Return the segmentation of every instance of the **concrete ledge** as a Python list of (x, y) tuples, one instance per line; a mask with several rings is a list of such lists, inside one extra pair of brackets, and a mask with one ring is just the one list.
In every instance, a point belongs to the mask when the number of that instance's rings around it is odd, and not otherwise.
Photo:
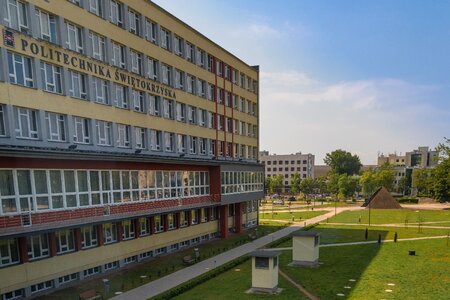
[(271, 289), (269, 288), (263, 288), (253, 287), (246, 291), (247, 294), (255, 294), (272, 295), (276, 295), (282, 292), (283, 289), (281, 288), (276, 287)]
[(292, 261), (288, 266), (298, 267), (302, 267), (315, 268), (319, 267), (319, 261), (317, 260), (315, 261)]

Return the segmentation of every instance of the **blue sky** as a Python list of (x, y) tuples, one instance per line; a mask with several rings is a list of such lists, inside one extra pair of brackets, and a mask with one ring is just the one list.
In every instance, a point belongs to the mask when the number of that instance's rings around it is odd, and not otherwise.
[(339, 148), (358, 154), (364, 164), (376, 163), (377, 154), (393, 152), (402, 153), (423, 146), (435, 147), (445, 136), (450, 137), (450, 15), (450, 1), (325, 1), (207, 0), (157, 0), (156, 3), (251, 65), (260, 65), (260, 106), (261, 128), (260, 148), (279, 154), (299, 152), (316, 154), (316, 164), (322, 164), (326, 153)]

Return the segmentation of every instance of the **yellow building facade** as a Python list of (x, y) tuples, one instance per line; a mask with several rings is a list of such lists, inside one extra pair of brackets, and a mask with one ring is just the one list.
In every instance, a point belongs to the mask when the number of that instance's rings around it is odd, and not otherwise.
[(259, 68), (247, 64), (152, 2), (141, 0), (64, 0), (56, 1), (34, 0), (1, 0), (0, 23), (3, 39), (0, 49), (0, 276), (0, 293), (4, 299), (37, 296), (74, 281), (103, 274), (128, 264), (155, 257), (217, 237), (226, 238), (229, 232), (237, 232), (257, 224), (257, 207), (263, 193), (263, 168), (258, 161), (259, 127)]

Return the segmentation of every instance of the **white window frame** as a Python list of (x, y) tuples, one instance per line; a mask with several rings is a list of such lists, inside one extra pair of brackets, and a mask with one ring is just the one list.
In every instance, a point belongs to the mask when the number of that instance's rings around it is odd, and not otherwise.
[(26, 8), (26, 4), (21, 1), (13, 0), (7, 0), (7, 14), (4, 19), (7, 23), (9, 27), (17, 30), (23, 32), (28, 32), (28, 17)]
[(114, 105), (117, 107), (124, 109), (128, 109), (129, 105), (128, 100), (127, 87), (122, 85), (116, 84), (113, 85), (114, 99)]
[(96, 120), (97, 138), (97, 144), (101, 146), (112, 146), (111, 139), (112, 126), (111, 122), (99, 120)]
[(83, 144), (89, 144), (91, 141), (90, 135), (91, 137), (90, 119), (85, 118), (76, 116), (73, 117), (74, 123), (74, 132), (73, 139), (74, 143)]
[(156, 44), (157, 42), (157, 28), (156, 23), (155, 23), (148, 19), (146, 19), (146, 39), (151, 42)]
[(69, 95), (72, 97), (82, 99), (87, 99), (87, 75), (80, 73), (75, 71), (69, 70), (70, 82)]
[[(32, 63), (31, 58), (14, 53), (8, 52), (9, 75), (9, 79), (11, 83), (12, 83), (29, 87), (34, 87), (33, 72), (33, 67)], [(21, 77), (17, 77), (20, 73)], [(20, 70), (18, 73), (18, 68)]]
[(62, 114), (53, 113), (49, 112), (45, 112), (45, 117), (47, 125), (47, 127), (48, 141), (57, 142), (64, 142), (67, 140), (66, 135), (66, 116)]
[(118, 135), (117, 140), (117, 146), (123, 148), (129, 148), (131, 144), (130, 133), (130, 127), (129, 125), (121, 124), (117, 124), (117, 131)]
[(134, 126), (135, 136), (135, 141), (136, 149), (146, 149), (147, 147), (146, 130), (145, 128), (135, 127)]
[(131, 71), (136, 74), (142, 75), (142, 53), (137, 52), (137, 51), (132, 50), (130, 51), (131, 61)]
[(38, 20), (39, 28), (39, 32), (40, 38), (53, 43), (57, 43), (57, 27), (56, 16), (50, 14), (39, 9), (36, 9), (35, 12)]
[(125, 47), (122, 45), (113, 41), (112, 44), (112, 56), (111, 60), (113, 65), (120, 68), (125, 69), (126, 67), (126, 62)]
[[(27, 250), (29, 261), (34, 260), (50, 256), (50, 251), (49, 242), (47, 234), (43, 234), (39, 235), (29, 236), (27, 238)], [(40, 249), (36, 249), (32, 246), (38, 246), (39, 248)], [(40, 254), (36, 253), (39, 250)]]
[(129, 9), (128, 11), (129, 21), (129, 32), (130, 32), (136, 35), (139, 35), (141, 30), (140, 29), (140, 19), (141, 15), (136, 12)]
[(124, 16), (123, 15), (123, 4), (118, 1), (112, 0), (111, 0), (110, 5), (110, 22), (120, 27), (123, 27)]
[(39, 139), (38, 115), (38, 111), (24, 108), (17, 107), (16, 109), (17, 115), (15, 132), (17, 138), (28, 139)]
[(74, 24), (66, 22), (67, 34), (67, 39), (66, 44), (68, 49), (72, 50), (79, 53), (83, 53), (83, 37), (82, 28)]
[(103, 61), (106, 61), (106, 41), (105, 37), (91, 31), (89, 31), (89, 38), (91, 42), (92, 48), (92, 54), (93, 58)]
[(48, 92), (60, 94), (62, 93), (61, 67), (41, 61), (40, 66), (43, 88), (43, 90)]
[(97, 103), (104, 104), (108, 104), (110, 103), (108, 93), (108, 81), (102, 79), (97, 77), (92, 77), (92, 88), (94, 95), (94, 101)]
[[(81, 228), (81, 245), (82, 249), (86, 249), (98, 246), (97, 230), (96, 226), (85, 226)], [(87, 238), (88, 236), (89, 240)]]

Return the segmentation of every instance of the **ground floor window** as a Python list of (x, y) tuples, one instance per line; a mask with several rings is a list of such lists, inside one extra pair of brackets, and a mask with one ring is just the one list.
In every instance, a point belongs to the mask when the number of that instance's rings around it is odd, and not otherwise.
[(53, 281), (51, 280), (43, 282), (30, 286), (32, 295), (34, 293), (36, 293), (44, 290), (51, 289), (53, 286)]
[(69, 282), (74, 281), (78, 279), (78, 273), (71, 273), (73, 274), (66, 275), (58, 278), (59, 285), (60, 284), (64, 284)]
[(87, 269), (83, 271), (84, 277), (87, 277), (100, 273), (100, 266), (98, 266), (96, 267)]

